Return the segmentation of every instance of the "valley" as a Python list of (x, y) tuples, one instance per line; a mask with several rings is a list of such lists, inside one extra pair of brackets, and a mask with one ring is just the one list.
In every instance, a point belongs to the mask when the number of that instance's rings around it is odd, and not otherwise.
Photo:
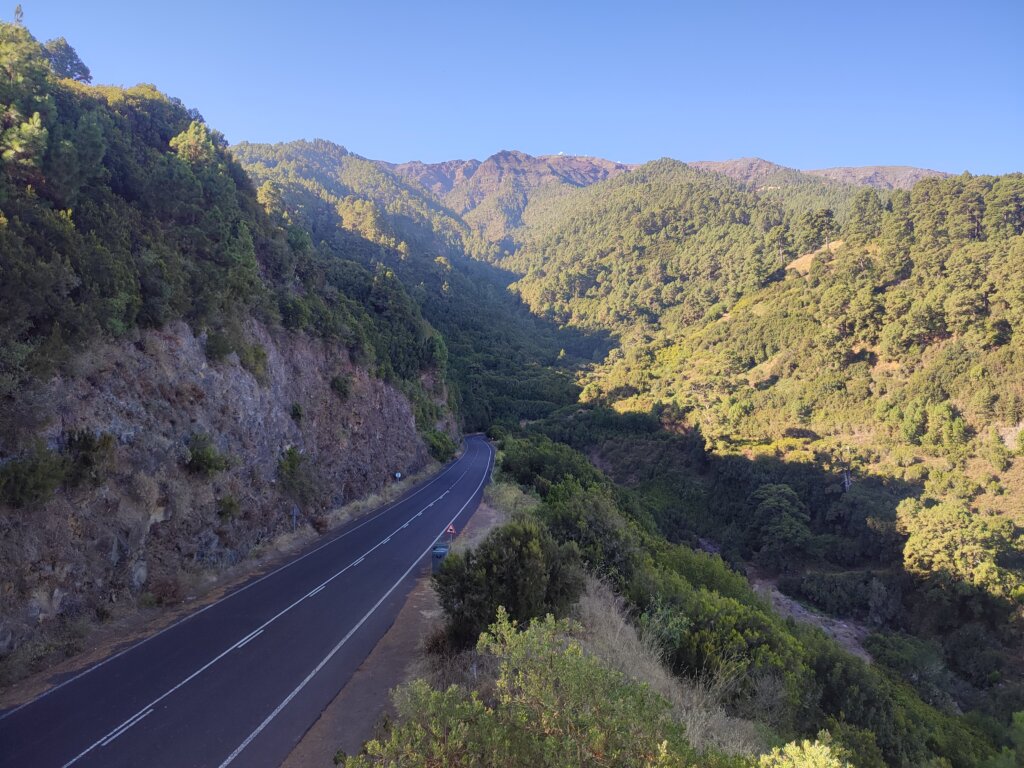
[[(194, 109), (152, 85), (98, 86), (67, 41), (38, 42), (21, 22), (0, 24), (0, 538), (0, 686), (45, 677), (96, 631), (143, 611), (179, 612), (200, 588), (263, 556), (287, 536), (309, 543), (300, 556), (0, 716), (0, 765), (279, 765), (390, 626), (435, 540), (472, 514), (484, 486), (503, 523), (446, 557), (431, 581), (444, 620), (421, 639), (414, 678), (394, 690), (392, 714), (343, 766), (539, 765), (1010, 768), (1024, 757), (1024, 340), (1024, 174), (946, 173), (898, 164), (800, 170), (764, 160), (618, 162), (591, 156), (503, 150), (481, 159), (428, 162), (369, 159), (327, 139), (232, 143)], [(436, 472), (393, 503), (365, 514), (396, 480)]]

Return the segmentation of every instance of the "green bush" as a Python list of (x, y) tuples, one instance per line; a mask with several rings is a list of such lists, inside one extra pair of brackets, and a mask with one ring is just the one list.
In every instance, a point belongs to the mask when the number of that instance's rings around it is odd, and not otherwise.
[(300, 403), (296, 402), (291, 404), (290, 415), (293, 421), (297, 424), (301, 424), (304, 413), (303, 409)]
[(115, 444), (113, 435), (106, 433), (95, 434), (86, 430), (79, 430), (69, 433), (65, 449), (68, 459), (68, 482), (73, 486), (87, 481), (94, 485), (102, 483), (113, 459)]
[[(500, 665), (494, 696), (485, 699), (456, 686), (437, 692), (420, 679), (396, 691), (397, 721), (381, 739), (367, 743), (364, 754), (349, 758), (342, 756), (339, 762), (349, 768), (401, 765), (416, 768), (439, 766), (516, 766), (536, 768), (588, 768), (593, 765), (614, 768), (679, 768), (696, 764), (680, 725), (673, 720), (668, 703), (649, 689), (587, 655), (569, 634), (572, 627), (549, 616), (520, 632), (505, 610), (499, 610), (496, 621), (479, 641), (479, 652), (497, 659)], [(709, 768), (725, 764), (715, 753), (700, 757), (700, 764)]]
[(243, 344), (236, 350), (239, 356), (240, 364), (261, 383), (265, 383), (267, 376), (267, 354), (265, 349), (261, 344)]
[(459, 648), (471, 646), (494, 619), (499, 606), (503, 606), (516, 621), (524, 622), (547, 613), (563, 614), (577, 598), (583, 586), (579, 549), (573, 543), (558, 545), (545, 528), (530, 520), (519, 520), (492, 531), (479, 547), (461, 554), (452, 554), (446, 558), (439, 573), (434, 575), (434, 585), (447, 618), (447, 635), (452, 646)]
[(68, 462), (64, 457), (37, 443), (25, 457), (13, 460), (0, 467), (0, 501), (11, 506), (20, 508), (45, 501), (60, 486), (64, 483), (68, 469)]
[(297, 502), (304, 505), (308, 504), (314, 499), (316, 492), (315, 481), (306, 456), (294, 446), (290, 446), (283, 453), (279, 461), (277, 471), (282, 489)]
[(219, 362), (228, 356), (234, 349), (234, 344), (227, 334), (217, 331), (211, 331), (207, 335), (205, 351), (207, 359), (213, 362)]
[(330, 389), (343, 401), (347, 400), (350, 394), (351, 388), (351, 377), (347, 376), (337, 375), (330, 380)]
[(205, 350), (207, 359), (213, 362), (220, 362), (233, 352), (238, 355), (239, 363), (259, 381), (265, 383), (267, 372), (267, 354), (265, 348), (257, 343), (250, 344), (246, 342), (240, 329), (230, 327), (224, 330), (208, 331)]
[(185, 461), (186, 468), (191, 472), (209, 477), (228, 468), (230, 464), (229, 459), (218, 452), (211, 437), (205, 433), (195, 433), (189, 436)]
[(217, 512), (220, 518), (227, 520), (235, 519), (240, 513), (240, 504), (237, 498), (231, 493), (221, 497), (217, 501)]
[(448, 461), (456, 454), (458, 447), (454, 440), (447, 433), (434, 429), (429, 429), (424, 434), (424, 438), (431, 454), (437, 461), (444, 462)]

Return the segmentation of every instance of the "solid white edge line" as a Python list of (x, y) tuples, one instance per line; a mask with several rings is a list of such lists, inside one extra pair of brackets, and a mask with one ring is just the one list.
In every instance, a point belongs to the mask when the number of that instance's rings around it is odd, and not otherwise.
[(408, 492), (363, 522), (341, 533), (323, 544), (196, 611), (185, 616), (168, 626), (65, 680), (26, 702), (14, 708), (0, 714), (1, 721), (111, 662), (212, 608), (242, 593), (263, 581), (281, 572), (372, 522), (401, 503), (414, 497), (447, 474), (466, 457), (465, 453), (427, 483)]
[[(433, 542), (409, 567), (405, 572), (387, 591), (378, 601), (306, 677), (228, 757), (220, 764), (219, 768), (224, 768), (234, 761), (238, 756), (303, 689), (323, 668), (354, 634), (373, 614), (416, 567), (431, 552), (433, 546)], [(442, 536), (448, 525), (452, 525), (476, 496), (490, 475), (491, 448), (488, 443), (488, 455), (487, 468), (479, 484), (464, 504), (447, 525), (442, 528), (438, 536)]]

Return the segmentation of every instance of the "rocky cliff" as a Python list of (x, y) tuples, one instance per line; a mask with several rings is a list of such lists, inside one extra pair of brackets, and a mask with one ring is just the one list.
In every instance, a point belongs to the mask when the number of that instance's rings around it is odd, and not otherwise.
[(628, 171), (631, 166), (599, 158), (567, 155), (532, 156), (522, 152), (505, 150), (497, 153), (484, 160), (455, 161), (433, 164), (413, 162), (389, 166), (401, 177), (415, 181), (440, 199), (453, 211), (463, 216), (467, 223), (491, 242), (500, 242), (522, 224), (522, 213), (535, 193), (543, 191), (554, 193), (591, 185)]
[(719, 173), (756, 188), (768, 184), (777, 184), (781, 181), (793, 181), (803, 175), (816, 177), (827, 181), (854, 186), (868, 186), (880, 189), (910, 189), (921, 179), (937, 176), (947, 176), (943, 172), (906, 166), (884, 166), (840, 167), (810, 170), (798, 170), (779, 165), (756, 157), (750, 157), (721, 161), (705, 161), (689, 162), (691, 166)]
[(234, 352), (219, 363), (208, 362), (205, 339), (181, 322), (137, 334), (132, 341), (95, 344), (77, 358), (73, 370), (20, 397), (8, 412), (19, 414), (1, 433), (0, 457), (11, 457), (35, 440), (37, 452), (54, 456), (66, 454), (69, 442), (87, 435), (93, 448), (84, 481), (64, 484), (44, 502), (21, 508), (0, 508), (0, 655), (69, 624), (94, 621), (111, 614), (113, 604), (174, 602), (183, 597), (190, 580), (239, 561), (264, 542), (293, 527), (292, 510), (298, 509), (297, 525), (326, 528), (325, 511), (391, 483), (395, 471), (407, 474), (423, 467), (430, 458), (417, 432), (411, 404), (399, 391), (350, 363), (345, 347), (251, 322), (245, 334), (266, 352), (265, 366), (255, 375), (241, 366)]

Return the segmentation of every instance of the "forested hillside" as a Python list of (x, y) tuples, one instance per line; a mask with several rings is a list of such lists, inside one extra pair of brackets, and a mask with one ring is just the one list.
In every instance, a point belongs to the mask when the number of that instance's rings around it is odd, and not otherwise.
[[(484, 161), (392, 164), (365, 159), (325, 140), (230, 146), (199, 114), (153, 87), (92, 86), (88, 69), (63, 38), (40, 45), (21, 24), (0, 24), (0, 678), (11, 679), (51, 653), (72, 653), (79, 623), (105, 621), (118, 606), (178, 603), (207, 570), (232, 565), (290, 526), (327, 531), (339, 506), (454, 452), (459, 431), (487, 430), (501, 448), (498, 473), (519, 503), (511, 522), (470, 553), (451, 558), (435, 581), (449, 624), (431, 647), (448, 661), (478, 645), (487, 666), (474, 688), (410, 688), (386, 738), (352, 765), (377, 764), (457, 747), (551, 763), (586, 749), (624, 766), (638, 748), (651, 765), (810, 765), (814, 751), (830, 766), (1010, 766), (1020, 762), (1024, 669), (1024, 176), (950, 176), (896, 166), (801, 172), (756, 159), (687, 165), (667, 158), (634, 167), (595, 158), (498, 153)], [(671, 679), (703, 692), (692, 718), (722, 716), (767, 754), (696, 735), (649, 690), (600, 666), (577, 626), (543, 616), (571, 617), (587, 579), (621, 601), (622, 619)], [(772, 747), (821, 735), (801, 762), (773, 762)], [(466, 715), (482, 727), (478, 742), (446, 738)], [(810, 626), (828, 614), (849, 630), (841, 639)], [(628, 707), (586, 710), (597, 694)], [(531, 728), (547, 716), (566, 737)], [(784, 619), (768, 598), (800, 608)]]
[(710, 312), (720, 312), (740, 296), (769, 282), (796, 253), (819, 247), (837, 236), (841, 219), (825, 204), (833, 199), (846, 205), (856, 190), (813, 184), (818, 205), (807, 210), (804, 187), (796, 186), (792, 194), (775, 190), (769, 196), (716, 173), (700, 170), (672, 160), (658, 160), (602, 184), (592, 186), (529, 209), (522, 247), (501, 265), (524, 276), (513, 286), (535, 312), (574, 326), (608, 330), (629, 338), (663, 329), (668, 334), (692, 324)]
[(558, 155), (535, 157), (516, 151), (503, 151), (484, 160), (456, 161), (434, 164), (412, 162), (391, 166), (398, 175), (413, 180), (432, 193), (486, 239), (506, 249), (514, 247), (514, 237), (517, 229), (522, 226), (523, 213), (536, 196), (554, 196), (616, 176), (628, 170), (629, 166), (598, 158)]
[(505, 262), (525, 274), (514, 287), (536, 311), (569, 323), (612, 332), (624, 343), (583, 378), (585, 403), (656, 414), (661, 430), (698, 436), (710, 451), (695, 463), (691, 444), (660, 443), (628, 421), (594, 428), (586, 410), (548, 432), (588, 452), (616, 478), (644, 492), (663, 531), (751, 565), (788, 592), (827, 611), (867, 622), (869, 651), (936, 704), (983, 710), (1003, 719), (1023, 704), (1021, 648), (1024, 577), (1019, 440), (1023, 380), (1018, 358), (1022, 300), (1017, 274), (1024, 253), (1024, 176), (925, 178), (908, 193), (850, 192), (845, 219), (820, 209), (798, 214), (779, 194), (759, 193), (665, 160), (577, 194), (532, 222), (525, 248)]
[(457, 408), (468, 430), (481, 429), (496, 420), (535, 418), (576, 400), (577, 392), (568, 367), (575, 357), (591, 358), (597, 349), (607, 349), (599, 337), (589, 339), (582, 333), (562, 332), (530, 314), (505, 288), (512, 277), (467, 255), (481, 256), (488, 246), (474, 246), (474, 237), (464, 223), (425, 191), (416, 189), (381, 165), (353, 155), (326, 141), (271, 145), (239, 145), (231, 151), (261, 186), (260, 192), (292, 220), (309, 229), (315, 241), (330, 250), (359, 259), (369, 267), (384, 264), (398, 275), (431, 323), (443, 333), (447, 345)]
[(295, 525), (326, 531), (332, 510), (427, 464), (429, 447), (443, 460), (455, 450), (445, 344), (393, 271), (315, 248), (308, 232), (265, 208), (249, 178), (227, 151), (225, 140), (196, 113), (149, 85), (125, 89), (87, 84), (88, 71), (65, 41), (40, 44), (19, 24), (0, 24), (0, 540), (0, 680), (9, 681), (51, 658), (72, 652), (91, 625), (140, 606), (179, 603), (204, 576), (229, 567)]
[[(8, 395), (35, 375), (47, 375), (76, 348), (99, 333), (119, 337), (138, 327), (156, 327), (179, 317), (224, 336), (227, 347), (247, 356), (235, 327), (248, 315), (344, 342), (371, 365), (409, 380), (444, 363), (434, 349), (438, 340), (400, 286), (348, 260), (327, 259), (314, 249), (306, 233), (266, 216), (248, 177), (226, 151), (223, 137), (177, 101), (146, 85), (128, 89), (88, 85), (53, 74), (39, 46), (21, 26), (3, 25), (5, 79), (0, 99), (5, 105), (0, 235), (4, 256), (0, 286), (0, 387), (0, 394)], [(373, 292), (380, 297), (372, 304), (363, 300)]]

